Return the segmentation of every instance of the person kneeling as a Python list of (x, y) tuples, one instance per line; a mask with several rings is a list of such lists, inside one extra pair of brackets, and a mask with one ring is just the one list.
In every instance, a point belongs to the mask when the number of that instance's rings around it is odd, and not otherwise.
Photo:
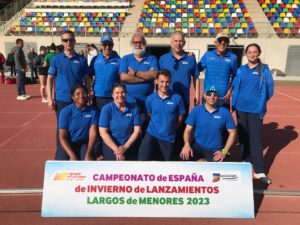
[[(223, 107), (217, 105), (219, 97), (218, 90), (216, 86), (210, 86), (205, 90), (204, 97), (206, 101), (203, 105), (197, 106), (191, 111), (186, 121), (186, 127), (184, 133), (184, 146), (179, 156), (184, 160), (194, 160), (214, 162), (219, 162), (224, 161), (235, 139), (236, 133), (236, 126), (229, 110)], [(225, 146), (223, 146), (224, 140), (224, 129), (227, 129), (229, 134)], [(192, 139), (196, 140), (194, 144), (191, 143)], [(195, 137), (192, 137), (193, 133)]]

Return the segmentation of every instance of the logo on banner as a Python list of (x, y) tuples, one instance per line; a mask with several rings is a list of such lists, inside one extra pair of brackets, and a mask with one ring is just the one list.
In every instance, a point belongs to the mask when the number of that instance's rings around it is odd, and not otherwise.
[(238, 175), (233, 173), (229, 174), (223, 174), (217, 173), (213, 173), (213, 177), (212, 182), (219, 182), (220, 180), (227, 181), (238, 181), (239, 179)]
[(85, 179), (86, 177), (84, 174), (83, 176), (81, 172), (56, 172), (54, 175), (53, 180), (56, 181), (81, 181)]

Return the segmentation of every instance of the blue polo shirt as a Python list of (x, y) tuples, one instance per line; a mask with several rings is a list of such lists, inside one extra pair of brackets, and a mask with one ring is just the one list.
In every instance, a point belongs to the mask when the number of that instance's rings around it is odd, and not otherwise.
[(192, 126), (194, 129), (195, 140), (197, 143), (199, 145), (206, 150), (212, 151), (214, 152), (223, 148), (223, 133), (224, 129), (235, 129), (235, 124), (232, 117), (231, 113), (226, 108), (222, 107), (218, 107), (215, 111), (211, 113), (207, 111), (204, 105), (199, 105), (201, 106), (194, 107), (190, 113), (186, 121), (186, 124)]
[(108, 130), (112, 138), (117, 145), (122, 145), (126, 143), (126, 142), (132, 134), (134, 129), (134, 126), (140, 126), (141, 124), (141, 120), (138, 108), (135, 105), (127, 103), (127, 107), (124, 112), (120, 111), (118, 107), (116, 106), (114, 102), (111, 102), (104, 106), (102, 109), (99, 121), (99, 127), (106, 128), (108, 128)]
[(220, 56), (217, 53), (217, 49), (210, 51), (206, 52), (201, 59), (198, 65), (200, 71), (205, 70), (204, 87), (204, 91), (208, 87), (213, 85), (218, 87), (219, 89), (220, 98), (222, 99), (226, 94), (231, 85), (231, 83), (236, 74), (237, 70), (237, 56), (228, 50), (224, 55)]
[(84, 76), (88, 74), (88, 67), (86, 59), (82, 56), (76, 53), (69, 59), (63, 52), (54, 56), (50, 64), (48, 72), (49, 76), (56, 78), (55, 85), (55, 100), (67, 102), (71, 102), (71, 88), (76, 84), (84, 84)]
[(113, 51), (111, 57), (107, 59), (102, 53), (99, 54), (91, 60), (90, 71), (91, 75), (95, 75), (95, 79), (94, 88), (95, 96), (100, 97), (111, 97), (112, 93), (112, 85), (115, 83), (120, 81), (119, 70), (121, 62), (121, 58), (119, 56), (117, 52)]
[(185, 51), (184, 55), (178, 60), (176, 59), (171, 50), (171, 52), (165, 54), (160, 57), (159, 63), (160, 69), (165, 69), (169, 70), (172, 76), (170, 88), (173, 91), (181, 95), (185, 103), (185, 104), (189, 104), (190, 100), (190, 90), (191, 78), (192, 76), (196, 78), (199, 76), (199, 72), (196, 60), (194, 55), (189, 56)]
[(260, 111), (260, 79), (261, 79), (258, 73), (258, 69), (257, 67), (250, 69), (247, 64), (245, 65), (244, 65), (239, 68), (241, 76), (240, 77), (241, 81), (240, 79), (239, 93), (236, 104), (235, 106), (238, 111), (254, 113), (259, 113)]
[(177, 119), (178, 115), (185, 115), (185, 107), (181, 96), (175, 93), (170, 92), (170, 94), (167, 98), (163, 99), (158, 95), (158, 91), (146, 98), (146, 108), (148, 113), (151, 117), (148, 128), (147, 127), (147, 132), (153, 136), (159, 139), (170, 142), (175, 142), (176, 129)]
[[(141, 62), (138, 62), (134, 56), (134, 54), (130, 54), (123, 57), (121, 62), (120, 71), (119, 71), (121, 75), (122, 72), (126, 73), (130, 70), (129, 69), (136, 71), (148, 71), (153, 68), (154, 72), (158, 70), (158, 63), (156, 57), (152, 55), (145, 55)], [(153, 93), (154, 89), (154, 81), (144, 81), (146, 82), (138, 83), (127, 83), (126, 86), (127, 92), (129, 95), (129, 100), (131, 96), (132, 97), (139, 102), (140, 101), (144, 102), (147, 96), (148, 96)]]
[(58, 128), (61, 129), (67, 129), (67, 130), (69, 134), (69, 138), (71, 142), (76, 142), (80, 141), (85, 143), (89, 141), (89, 130), (92, 125), (97, 125), (99, 117), (96, 109), (92, 107), (87, 106), (86, 108), (82, 109), (76, 108), (75, 104), (71, 104), (62, 109), (62, 110), (59, 117)]

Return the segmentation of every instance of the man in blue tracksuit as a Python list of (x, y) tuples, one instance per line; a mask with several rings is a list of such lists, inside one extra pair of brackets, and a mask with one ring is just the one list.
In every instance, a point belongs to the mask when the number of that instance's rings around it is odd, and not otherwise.
[(171, 73), (167, 70), (161, 70), (158, 74), (157, 83), (158, 91), (147, 97), (146, 102), (146, 108), (150, 118), (149, 127), (148, 125), (147, 131), (140, 146), (138, 160), (153, 160), (155, 154), (160, 153), (165, 161), (170, 160), (174, 152), (175, 144), (176, 132), (177, 128), (181, 125), (184, 119), (185, 110), (184, 103), (180, 95), (176, 93), (169, 90), (169, 86), (171, 82)]
[(227, 49), (230, 42), (228, 34), (222, 33), (218, 33), (216, 37), (215, 43), (216, 49), (211, 51), (206, 52), (202, 57), (198, 65), (200, 71), (205, 70), (204, 87), (204, 91), (208, 87), (212, 85), (216, 85), (219, 89), (219, 104), (229, 109), (230, 103), (230, 98), (232, 93), (232, 89), (231, 85), (232, 81), (236, 74), (237, 68), (237, 56), (231, 52)]
[(112, 96), (112, 87), (114, 83), (120, 82), (119, 70), (121, 62), (121, 59), (117, 52), (113, 50), (114, 43), (112, 37), (108, 36), (103, 36), (101, 39), (101, 46), (102, 52), (92, 59), (90, 67), (90, 73), (95, 76), (94, 89), (95, 100), (95, 104), (100, 112), (102, 107), (109, 102), (113, 101)]

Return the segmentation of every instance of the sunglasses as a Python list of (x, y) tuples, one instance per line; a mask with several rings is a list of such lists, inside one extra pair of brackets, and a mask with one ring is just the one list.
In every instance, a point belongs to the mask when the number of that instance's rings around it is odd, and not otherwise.
[(206, 95), (210, 97), (216, 97), (219, 95), (214, 91), (209, 91), (205, 93), (207, 94)]
[(217, 39), (218, 43), (223, 43), (221, 42), (228, 43), (229, 43), (229, 39), (225, 37)]
[(134, 45), (144, 45), (144, 43), (145, 42), (135, 41), (130, 42)]
[(111, 43), (102, 43), (102, 46), (106, 46), (111, 47), (114, 45)]
[(67, 43), (67, 42), (71, 43), (75, 42), (75, 39), (74, 38), (70, 38), (68, 39), (62, 39), (63, 42)]
[(179, 66), (179, 61), (176, 57), (175, 62), (175, 64), (173, 66), (174, 70), (178, 70)]

